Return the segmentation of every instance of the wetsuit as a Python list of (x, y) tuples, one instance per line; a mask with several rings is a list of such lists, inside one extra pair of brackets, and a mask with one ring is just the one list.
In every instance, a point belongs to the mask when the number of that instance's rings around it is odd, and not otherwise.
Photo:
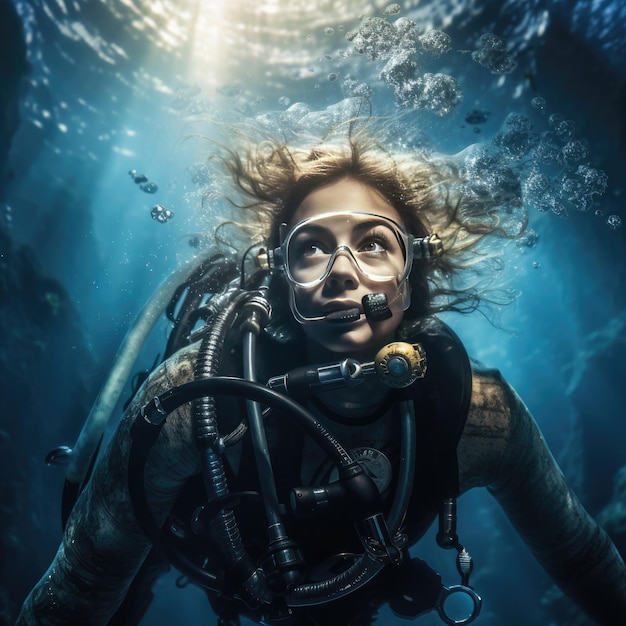
[[(497, 371), (472, 363), (469, 409), (458, 447), (458, 491), (462, 493), (474, 487), (487, 487), (550, 576), (581, 608), (600, 624), (615, 625), (616, 616), (626, 616), (626, 567), (610, 540), (583, 508), (566, 483), (527, 408)], [(129, 500), (127, 474), (131, 423), (139, 408), (157, 394), (193, 379), (197, 346), (190, 346), (171, 357), (150, 376), (124, 417), (72, 512), (62, 543), (52, 565), (26, 600), (17, 624), (106, 624), (126, 595), (129, 586), (150, 549), (150, 543), (139, 528)], [(201, 472), (189, 405), (184, 405), (172, 413), (149, 456), (145, 474), (149, 503), (159, 525), (165, 521), (183, 489)], [(329, 430), (335, 427), (338, 437), (347, 437), (346, 448), (365, 447), (384, 451), (393, 462), (394, 448), (393, 406), (372, 421), (355, 428), (328, 421)], [(299, 478), (311, 482), (328, 479), (326, 462), (305, 439), (298, 444)], [(415, 542), (432, 520), (435, 512), (412, 503), (411, 542)], [(227, 464), (232, 480), (245, 480), (245, 444), (229, 453)], [(395, 584), (383, 576), (381, 587)], [(324, 545), (330, 554), (340, 546)], [(312, 539), (313, 549), (320, 544)], [(370, 586), (377, 587), (377, 577)], [(316, 409), (324, 420), (323, 410)]]

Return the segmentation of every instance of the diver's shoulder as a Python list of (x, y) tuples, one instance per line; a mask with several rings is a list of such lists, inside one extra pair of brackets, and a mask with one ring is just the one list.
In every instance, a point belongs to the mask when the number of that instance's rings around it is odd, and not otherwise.
[(198, 351), (198, 344), (196, 343), (182, 348), (160, 364), (149, 376), (145, 385), (147, 390), (151, 393), (162, 393), (164, 389), (168, 389), (194, 380), (194, 372)]
[(467, 427), (496, 428), (506, 428), (511, 417), (512, 400), (511, 396), (512, 390), (500, 371), (496, 368), (490, 367), (481, 362), (471, 358), (470, 361), (472, 373), (472, 389)]
[(501, 460), (507, 449), (511, 438), (512, 428), (512, 406), (509, 386), (498, 369), (490, 367), (471, 358), (472, 380), (472, 388), (469, 411), (462, 435), (457, 450), (459, 465), (459, 475), (462, 492), (474, 487), (486, 485), (493, 481)]
[(503, 386), (508, 385), (499, 369), (488, 365), (470, 356), (469, 357), (473, 378), (486, 383)]

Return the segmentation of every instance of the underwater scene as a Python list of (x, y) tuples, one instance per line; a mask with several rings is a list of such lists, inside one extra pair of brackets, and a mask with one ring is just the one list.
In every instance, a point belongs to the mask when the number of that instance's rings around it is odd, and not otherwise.
[[(506, 243), (499, 280), (517, 295), (512, 303), (469, 314), (442, 313), (474, 359), (499, 369), (527, 404), (573, 490), (626, 556), (626, 364), (626, 167), (626, 4), (621, 0), (412, 0), (396, 3), (368, 0), (0, 0), (0, 308), (0, 624), (14, 624), (25, 596), (48, 568), (62, 537), (62, 496), (68, 457), (131, 328), (161, 284), (204, 251), (214, 228), (231, 216), (206, 146), (215, 125), (250, 124), (287, 138), (306, 133), (321, 135), (357, 116), (384, 119), (387, 145), (436, 159), (445, 154), (463, 175), (464, 193), (497, 207), (504, 230), (515, 231), (527, 223), (525, 235)], [(471, 585), (483, 599), (479, 626), (587, 626), (593, 623), (553, 584), (486, 489), (475, 489), (458, 500), (458, 531), (473, 558)], [(203, 592), (174, 569), (157, 580), (142, 626), (218, 624)], [(164, 352), (172, 322), (161, 314), (152, 319), (111, 407), (111, 418), (103, 427), (108, 435), (120, 419), (127, 398)], [(433, 528), (411, 549), (452, 584), (459, 582), (453, 554), (437, 547)], [(383, 605), (374, 623), (393, 626), (408, 622)], [(442, 623), (435, 611), (414, 620), (424, 626)]]

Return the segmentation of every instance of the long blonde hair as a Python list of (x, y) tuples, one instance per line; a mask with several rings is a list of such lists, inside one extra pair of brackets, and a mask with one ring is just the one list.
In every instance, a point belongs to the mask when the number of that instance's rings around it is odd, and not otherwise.
[(373, 187), (387, 199), (402, 216), (408, 231), (417, 237), (437, 232), (443, 243), (443, 253), (429, 261), (416, 261), (411, 272), (412, 304), (406, 314), (407, 318), (416, 318), (447, 310), (471, 312), (484, 302), (506, 303), (513, 295), (495, 287), (494, 275), (501, 266), (500, 257), (488, 240), (498, 238), (512, 239), (522, 235), (526, 226), (524, 219), (513, 234), (503, 227), (497, 205), (463, 193), (464, 183), (453, 160), (427, 158), (417, 152), (399, 151), (393, 154), (372, 136), (370, 126), (365, 124), (347, 133), (335, 133), (331, 139), (287, 143), (257, 129), (229, 129), (229, 145), (217, 142), (214, 157), (220, 161), (234, 186), (234, 194), (224, 194), (230, 203), (241, 210), (243, 227), (252, 239), (273, 246), (278, 245), (279, 224), (287, 221), (305, 197), (315, 189), (344, 178), (353, 179)]

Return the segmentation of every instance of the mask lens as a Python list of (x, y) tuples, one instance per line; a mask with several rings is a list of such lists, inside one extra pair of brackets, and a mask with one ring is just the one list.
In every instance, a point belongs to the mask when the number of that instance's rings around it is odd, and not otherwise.
[(408, 235), (394, 222), (386, 218), (366, 213), (331, 213), (299, 222), (287, 235), (283, 247), (287, 268), (287, 274), (291, 281), (303, 287), (313, 286), (326, 278), (339, 254), (345, 254), (349, 256), (353, 264), (362, 274), (375, 281), (384, 281), (404, 278), (408, 267), (407, 258)]

